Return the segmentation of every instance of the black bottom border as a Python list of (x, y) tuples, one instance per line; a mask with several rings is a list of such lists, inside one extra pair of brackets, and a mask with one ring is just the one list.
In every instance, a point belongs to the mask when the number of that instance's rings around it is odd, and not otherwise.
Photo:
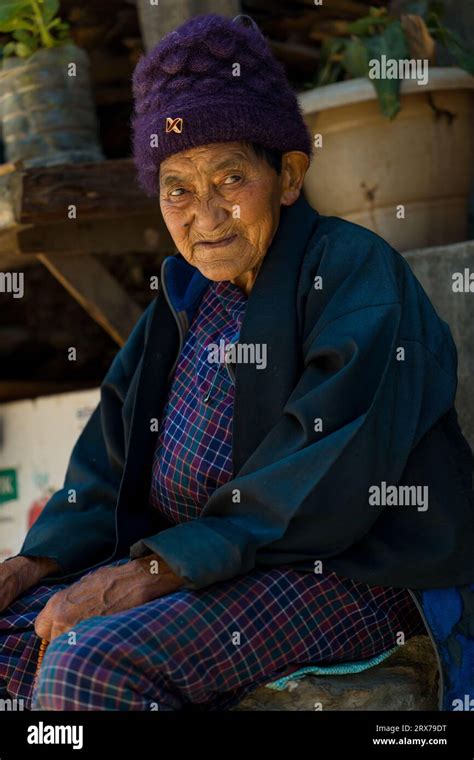
[(219, 756), (238, 753), (244, 760), (258, 747), (265, 759), (277, 751), (280, 756), (287, 746), (291, 756), (315, 757), (322, 751), (352, 756), (356, 753), (372, 757), (409, 757), (432, 758), (450, 757), (459, 760), (474, 760), (474, 712), (384, 712), (260, 711), (203, 711), (195, 710), (135, 712), (102, 712), (74, 711), (56, 712), (36, 711), (0, 712), (0, 760), (21, 760), (25, 757), (91, 758), (143, 760), (167, 756), (167, 760), (188, 753), (190, 760), (199, 752)]

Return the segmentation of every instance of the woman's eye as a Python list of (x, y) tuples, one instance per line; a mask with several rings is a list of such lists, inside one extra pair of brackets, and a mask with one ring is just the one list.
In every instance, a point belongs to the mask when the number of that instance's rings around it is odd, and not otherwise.
[[(241, 175), (237, 174), (233, 174), (235, 175), (230, 175), (224, 180), (224, 184), (234, 184), (236, 182), (234, 181), (238, 181), (241, 179)], [(231, 180), (232, 182), (229, 183), (227, 180)]]
[[(185, 189), (183, 188), (176, 188), (169, 193), (170, 196), (175, 197), (181, 197), (181, 192), (179, 191), (185, 192)], [(177, 195), (175, 195), (175, 193), (180, 193)]]

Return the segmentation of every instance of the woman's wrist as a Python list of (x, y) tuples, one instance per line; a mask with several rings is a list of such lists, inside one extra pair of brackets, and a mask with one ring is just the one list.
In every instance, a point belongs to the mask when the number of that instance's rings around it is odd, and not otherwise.
[(39, 569), (42, 573), (42, 577), (46, 577), (49, 575), (57, 574), (61, 573), (61, 569), (57, 561), (52, 558), (48, 557), (35, 557), (34, 559), (38, 565)]
[(31, 585), (48, 576), (60, 572), (60, 568), (58, 564), (54, 559), (47, 557), (35, 557), (23, 556), (18, 556), (9, 561), (13, 561), (17, 560), (18, 567), (24, 576), (26, 581)]
[(180, 576), (175, 573), (162, 557), (156, 554), (149, 554), (149, 555), (133, 560), (135, 566), (139, 568), (141, 573), (145, 573), (149, 578), (148, 588), (152, 595), (155, 588), (162, 591), (164, 582), (169, 589), (169, 593), (178, 589), (186, 583), (187, 579)]

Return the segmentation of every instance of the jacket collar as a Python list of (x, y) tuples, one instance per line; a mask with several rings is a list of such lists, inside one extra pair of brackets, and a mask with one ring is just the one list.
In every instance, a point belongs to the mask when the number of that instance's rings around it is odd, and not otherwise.
[(179, 252), (174, 255), (166, 257), (162, 263), (161, 274), (161, 280), (166, 288), (168, 299), (177, 314), (185, 313), (188, 326), (191, 321), (193, 314), (206, 290), (212, 281), (201, 274), (199, 270), (188, 263)]

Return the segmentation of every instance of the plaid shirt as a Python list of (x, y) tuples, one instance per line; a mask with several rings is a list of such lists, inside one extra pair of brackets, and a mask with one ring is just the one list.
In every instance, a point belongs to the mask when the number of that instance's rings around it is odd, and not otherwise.
[[(213, 491), (232, 477), (232, 446), (231, 431), (233, 412), (234, 386), (224, 363), (211, 363), (210, 344), (227, 345), (238, 340), (247, 300), (246, 296), (240, 288), (229, 281), (218, 281), (210, 285), (191, 324), (179, 358), (165, 408), (153, 461), (153, 472), (150, 493), (150, 504), (175, 523), (197, 518)], [(207, 403), (204, 397), (211, 392)]]

